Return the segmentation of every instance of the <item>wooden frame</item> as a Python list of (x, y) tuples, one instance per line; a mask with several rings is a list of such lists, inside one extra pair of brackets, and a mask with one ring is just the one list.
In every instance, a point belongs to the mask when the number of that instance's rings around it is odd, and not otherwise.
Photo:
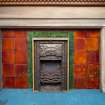
[(59, 0), (52, 0), (54, 1), (50, 0), (30, 0), (32, 1), (28, 0), (1, 0), (0, 2), (0, 6), (105, 6), (105, 0), (86, 0), (88, 1), (80, 0), (76, 1), (78, 0), (65, 0), (67, 1), (62, 0), (58, 1)]
[(69, 42), (68, 38), (32, 38), (32, 66), (33, 80), (33, 93), (34, 91), (38, 91), (39, 90), (35, 90), (35, 74), (34, 76), (35, 68), (34, 70), (35, 66), (35, 58), (34, 60), (35, 56), (34, 52), (35, 48), (34, 45), (34, 41), (42, 41), (40, 40), (45, 41), (43, 40), (51, 41), (49, 40), (58, 41), (56, 40), (61, 41), (67, 41), (68, 50), (67, 53), (67, 75), (66, 73), (67, 77), (67, 90), (69, 90)]

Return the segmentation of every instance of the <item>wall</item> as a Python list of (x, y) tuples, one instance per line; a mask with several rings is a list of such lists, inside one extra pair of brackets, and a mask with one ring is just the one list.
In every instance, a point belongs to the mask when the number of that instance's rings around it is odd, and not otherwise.
[(28, 80), (27, 82), (28, 78), (28, 55), (27, 38), (27, 33), (23, 31), (16, 31), (12, 30), (14, 31), (4, 31), (2, 32), (3, 36), (3, 40), (2, 55), (3, 61), (2, 59), (3, 73), (3, 87), (6, 88), (27, 88), (28, 86)]
[(99, 57), (100, 45), (99, 47), (100, 40), (100, 36), (99, 31), (76, 31), (78, 32), (74, 32), (74, 87), (77, 88), (99, 88), (99, 74), (100, 70)]
[(0, 89), (2, 86), (2, 35), (0, 31)]
[(12, 17), (13, 21), (15, 19), (37, 19), (37, 21), (41, 19), (60, 19), (58, 20), (63, 19), (104, 19), (105, 17), (105, 7), (0, 7), (0, 18), (3, 19), (11, 19)]
[(83, 30), (64, 32), (40, 32), (26, 31), (8, 30), (4, 30), (3, 32), (2, 30), (3, 38), (3, 46), (2, 50), (3, 58), (3, 87), (6, 88), (27, 88), (32, 87), (32, 38), (35, 37), (69, 37), (69, 41), (70, 59), (70, 88), (99, 88), (99, 64), (99, 30)]
[(81, 29), (96, 28), (101, 29), (101, 33), (100, 35), (101, 39), (100, 44), (101, 48), (100, 55), (100, 83), (100, 87), (103, 92), (105, 92), (105, 68), (104, 64), (105, 60), (105, 47), (104, 49), (105, 43), (105, 7), (0, 7), (0, 28), (5, 28), (3, 27), (11, 28), (15, 28), (13, 27), (20, 28), (24, 27), (29, 28), (64, 28), (77, 29), (77, 28)]

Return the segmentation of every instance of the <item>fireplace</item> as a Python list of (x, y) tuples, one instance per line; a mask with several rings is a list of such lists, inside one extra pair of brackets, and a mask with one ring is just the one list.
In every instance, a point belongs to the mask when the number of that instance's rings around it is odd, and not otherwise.
[(99, 55), (99, 37), (100, 33), (99, 30), (94, 29), (90, 30), (77, 30), (71, 31), (73, 30), (64, 31), (58, 30), (60, 31), (38, 31), (34, 29), (33, 31), (29, 30), (25, 31), (22, 29), (3, 29), (2, 32), (3, 37), (2, 38), (2, 71), (3, 71), (2, 75), (3, 79), (3, 88), (27, 88), (31, 87), (35, 91), (63, 91), (68, 90), (72, 88), (79, 89), (98, 89), (100, 83), (99, 78), (100, 78), (99, 74), (100, 70)]
[[(99, 62), (100, 66), (99, 67), (95, 66), (91, 67), (93, 66), (91, 66), (87, 68), (92, 68), (94, 70), (98, 68), (100, 68), (99, 75), (100, 73), (99, 77), (100, 83), (99, 81), (99, 86), (105, 93), (105, 63), (104, 65), (105, 59), (105, 55), (104, 57), (105, 51), (105, 47), (104, 49), (105, 43), (105, 19), (105, 14), (104, 7), (99, 7), (101, 8), (95, 7), (97, 8), (89, 7), (78, 7), (80, 8), (68, 7), (63, 8), (61, 7), (39, 7), (35, 8), (31, 7), (5, 7), (1, 7), (0, 10), (1, 15), (0, 16), (0, 25), (1, 31), (2, 33), (2, 29), (6, 28), (10, 29), (14, 28), (20, 30), (35, 29), (38, 31), (40, 31), (40, 29), (45, 30), (49, 30), (56, 31), (60, 29), (61, 30), (66, 31), (70, 30), (75, 31), (74, 29), (84, 30), (93, 29), (98, 29), (100, 34), (99, 36), (100, 38), (99, 47), (100, 45), (100, 50), (99, 54), (100, 58)], [(16, 79), (14, 75), (9, 75), (9, 73), (6, 73), (10, 76), (4, 78), (6, 82), (7, 83), (11, 83), (12, 85), (8, 87), (16, 88), (19, 87), (25, 88), (28, 87), (32, 87), (32, 84), (33, 82), (33, 90), (40, 90), (39, 84), (36, 81), (36, 71), (34, 55), (37, 53), (34, 53), (35, 46), (34, 45), (36, 41), (42, 41), (43, 43), (44, 38), (43, 40), (36, 38), (34, 41), (32, 51), (30, 51), (31, 54), (29, 55), (33, 55), (32, 59), (33, 63), (33, 68), (32, 67), (28, 67), (32, 70), (33, 69), (33, 76), (30, 73), (29, 75), (30, 77), (28, 78), (30, 83), (27, 83), (27, 78), (25, 81), (22, 76), (16, 75), (17, 77)], [(15, 45), (13, 50), (12, 48), (13, 51), (11, 51), (14, 55), (13, 58), (16, 58), (17, 62), (17, 64), (12, 63), (12, 68), (16, 69), (17, 67), (17, 70), (21, 68), (21, 66), (23, 71), (26, 70), (22, 68), (26, 68), (31, 65), (31, 64), (30, 63), (27, 67), (27, 62), (24, 62), (24, 60), (27, 61), (27, 59), (19, 59), (17, 58), (22, 57), (26, 58), (27, 54), (17, 57), (14, 57), (15, 55), (16, 50)], [(47, 65), (54, 65), (55, 68), (59, 67), (57, 65), (61, 66), (61, 60), (56, 60), (56, 62), (53, 60), (50, 61), (50, 64), (49, 64), (48, 60), (41, 60), (39, 59), (41, 67), (40, 71), (44, 71), (44, 67), (46, 68), (48, 67)], [(65, 82), (68, 89), (70, 89), (72, 88), (71, 84), (73, 84), (73, 77), (72, 64), (70, 64), (70, 73), (68, 72), (69, 70), (67, 70), (67, 75), (65, 75), (67, 79), (67, 81)], [(74, 76), (76, 80), (76, 84), (80, 83), (82, 87), (83, 85), (83, 83), (89, 84), (93, 84), (92, 82), (83, 82), (83, 79), (85, 78), (79, 79), (74, 74)], [(7, 68), (11, 69), (11, 66), (6, 64), (2, 65), (2, 62), (0, 62), (0, 72), (2, 71), (3, 67), (3, 66), (7, 65)], [(79, 74), (78, 69), (82, 67), (84, 71), (85, 66), (83, 65), (80, 67), (78, 64), (75, 69)], [(1, 59), (3, 58), (2, 53), (2, 47), (0, 47), (0, 54)], [(76, 57), (79, 58), (81, 57), (83, 53), (78, 53), (80, 55)], [(84, 77), (85, 71), (82, 75), (81, 72), (79, 75), (81, 75)], [(0, 35), (0, 43), (2, 43), (1, 37)], [(23, 81), (26, 86), (23, 86), (22, 86)], [(16, 55), (20, 54), (22, 52), (18, 52)], [(87, 57), (84, 53), (83, 57)], [(43, 88), (43, 81), (41, 84)], [(55, 41), (56, 38), (55, 37), (53, 41)], [(69, 53), (70, 57), (71, 58), (72, 58), (71, 55)], [(26, 77), (27, 77), (27, 75), (23, 73)], [(15, 80), (15, 85), (17, 86), (14, 86), (14, 82)], [(63, 88), (64, 91), (67, 88)], [(27, 52), (25, 49), (24, 53)], [(31, 84), (30, 86), (27, 86), (27, 85)], [(75, 62), (78, 63), (78, 60)], [(88, 72), (91, 73), (91, 70)], [(37, 74), (40, 75), (41, 75), (41, 73)], [(58, 89), (60, 90), (59, 87), (58, 85)], [(26, 41), (24, 40), (24, 42), (28, 42)], [(70, 49), (71, 51), (72, 53), (72, 49)], [(94, 60), (96, 59), (92, 59), (90, 60)], [(90, 74), (90, 78), (92, 77)], [(3, 87), (2, 85), (1, 83), (1, 87)], [(20, 44), (18, 47), (21, 46)], [(51, 13), (51, 15), (48, 14)], [(50, 39), (46, 40), (49, 41), (49, 40)], [(57, 39), (58, 41), (60, 40), (58, 39)], [(92, 57), (88, 58), (90, 59)], [(23, 62), (24, 64), (24, 65), (22, 64)], [(94, 12), (97, 11), (99, 12)], [(28, 38), (23, 38), (26, 39)], [(71, 46), (70, 44), (70, 46), (69, 49)], [(7, 58), (9, 55), (8, 53), (8, 55)], [(83, 63), (86, 61), (82, 62)], [(96, 67), (95, 69), (93, 68)], [(0, 76), (1, 78), (1, 74)], [(20, 85), (21, 83), (21, 87)], [(85, 88), (85, 84), (84, 85)]]
[(43, 91), (62, 91), (67, 90), (67, 80), (68, 64), (68, 57), (67, 59), (68, 53), (68, 45), (67, 40), (66, 38), (60, 39), (57, 38), (53, 39), (55, 38), (51, 39), (53, 38), (48, 38), (45, 40), (42, 38), (38, 40), (34, 38), (33, 42), (34, 44), (33, 43), (34, 48), (33, 53), (34, 58), (33, 56), (34, 65), (33, 63), (34, 69), (33, 67), (34, 75), (34, 80), (32, 81), (35, 81), (33, 85), (34, 89), (34, 90)]

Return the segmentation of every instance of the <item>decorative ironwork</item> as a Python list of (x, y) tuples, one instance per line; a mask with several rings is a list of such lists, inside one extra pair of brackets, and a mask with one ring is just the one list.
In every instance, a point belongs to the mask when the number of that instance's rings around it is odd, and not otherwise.
[(45, 70), (41, 71), (41, 75), (40, 79), (41, 77), (41, 82), (44, 83), (61, 83), (62, 81), (61, 71), (59, 70), (55, 71), (57, 72), (52, 72), (44, 71)]
[(105, 6), (105, 0), (0, 0), (0, 6)]
[(62, 56), (62, 44), (40, 44), (40, 56)]
[[(36, 42), (35, 46), (36, 45), (35, 49), (36, 53), (35, 52), (36, 56), (35, 54), (36, 57), (35, 62), (36, 60), (35, 64), (35, 68), (36, 72), (35, 73), (35, 78), (36, 76), (35, 80), (38, 80), (36, 84), (36, 88), (39, 89), (44, 90), (49, 89), (47, 90), (54, 88), (54, 90), (59, 87), (59, 90), (66, 90), (67, 88), (66, 76), (68, 75), (66, 75), (67, 69), (67, 54), (66, 56), (67, 45), (66, 47), (67, 43), (66, 42), (57, 40), (55, 41), (51, 41), (53, 40), (47, 41), (47, 40), (45, 41), (36, 41)], [(58, 59), (59, 58), (61, 59)]]

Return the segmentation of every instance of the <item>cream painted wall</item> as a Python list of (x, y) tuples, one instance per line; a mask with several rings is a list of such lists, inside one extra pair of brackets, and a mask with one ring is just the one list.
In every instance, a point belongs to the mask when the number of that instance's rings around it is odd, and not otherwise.
[(105, 18), (105, 7), (0, 7), (0, 18)]

